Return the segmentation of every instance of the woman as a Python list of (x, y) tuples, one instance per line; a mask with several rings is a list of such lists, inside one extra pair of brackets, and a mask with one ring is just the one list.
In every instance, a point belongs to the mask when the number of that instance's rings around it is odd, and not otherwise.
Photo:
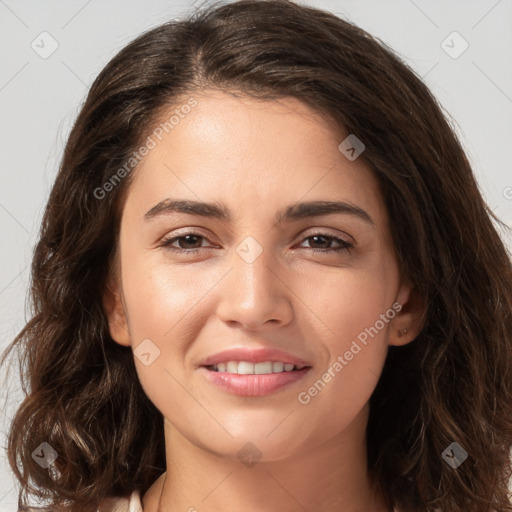
[(275, 511), (511, 511), (507, 489), (512, 441), (512, 263), (492, 221), (496, 219), (481, 197), (470, 164), (430, 91), (404, 63), (364, 31), (329, 13), (282, 0), (249, 0), (203, 9), (187, 20), (169, 22), (140, 36), (112, 59), (95, 80), (68, 140), (64, 157), (48, 202), (32, 266), (34, 316), (10, 346), (22, 349), (28, 392), (13, 421), (8, 448), (11, 465), (25, 492), (50, 500), (51, 510), (214, 511), (232, 509)]

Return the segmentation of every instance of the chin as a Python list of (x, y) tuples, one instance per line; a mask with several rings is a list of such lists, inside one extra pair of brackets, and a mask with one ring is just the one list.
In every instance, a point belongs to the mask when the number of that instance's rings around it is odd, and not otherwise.
[(307, 450), (313, 446), (307, 446), (307, 441), (298, 439), (297, 435), (287, 430), (287, 431), (268, 433), (273, 429), (265, 429), (261, 431), (257, 431), (249, 426), (247, 429), (241, 429), (231, 437), (227, 435), (220, 439), (216, 442), (210, 438), (204, 439), (201, 444), (204, 448), (217, 456), (238, 460), (249, 468), (257, 462), (273, 462), (287, 459)]

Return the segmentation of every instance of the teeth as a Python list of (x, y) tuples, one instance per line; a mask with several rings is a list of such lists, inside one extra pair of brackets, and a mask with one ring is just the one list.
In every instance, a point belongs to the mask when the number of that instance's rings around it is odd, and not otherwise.
[(259, 363), (255, 363), (254, 366), (254, 373), (257, 374), (266, 374), (273, 373), (273, 366), (272, 362), (261, 362)]
[(287, 372), (297, 369), (293, 364), (289, 363), (266, 361), (267, 362), (254, 363), (243, 361), (230, 361), (226, 363), (221, 363), (212, 366), (212, 371), (234, 373), (244, 375), (256, 375), (276, 373)]
[(238, 363), (238, 374), (245, 374), (243, 375), (250, 374), (254, 374), (255, 372), (255, 365), (249, 362), (243, 362), (243, 361)]
[(234, 361), (229, 361), (231, 362), (226, 363), (227, 369), (225, 370), (229, 373), (238, 373), (238, 362)]
[(281, 372), (283, 371), (284, 367), (284, 363), (280, 362), (273, 362), (272, 365), (272, 371), (276, 373)]

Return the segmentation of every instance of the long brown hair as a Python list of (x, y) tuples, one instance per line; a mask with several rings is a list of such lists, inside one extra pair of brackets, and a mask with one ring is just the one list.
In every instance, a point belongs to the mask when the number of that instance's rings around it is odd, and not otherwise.
[[(15, 346), (21, 351), (20, 370), (27, 395), (15, 415), (8, 440), (9, 461), (21, 485), (20, 499), (31, 494), (49, 500), (54, 510), (93, 511), (104, 497), (146, 490), (165, 469), (163, 417), (143, 392), (137, 377), (132, 352), (111, 340), (101, 298), (117, 249), (121, 208), (134, 171), (118, 172), (138, 150), (164, 112), (206, 88), (237, 92), (263, 100), (296, 97), (363, 141), (366, 147), (361, 157), (371, 167), (382, 188), (391, 224), (391, 232), (400, 268), (414, 283), (427, 306), (425, 327), (411, 344), (390, 348), (383, 372), (372, 396), (367, 434), (369, 469), (390, 502), (402, 510), (434, 511), (512, 511), (507, 486), (511, 473), (510, 452), (512, 444), (512, 264), (494, 223), (501, 224), (484, 202), (467, 158), (442, 109), (422, 81), (386, 46), (361, 29), (330, 13), (283, 0), (245, 0), (202, 8), (183, 20), (171, 21), (146, 32), (120, 51), (103, 69), (91, 87), (69, 137), (55, 183), (49, 197), (33, 259), (31, 279), (32, 317), (5, 352), (1, 363)], [(31, 455), (45, 441), (59, 454), (52, 471), (41, 467)], [(454, 441), (468, 452), (468, 458), (455, 470), (441, 456)]]

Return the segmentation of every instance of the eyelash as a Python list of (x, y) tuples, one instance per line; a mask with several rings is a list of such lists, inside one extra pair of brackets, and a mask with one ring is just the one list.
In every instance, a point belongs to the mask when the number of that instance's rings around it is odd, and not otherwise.
[[(171, 244), (178, 240), (186, 238), (188, 236), (194, 236), (206, 240), (208, 239), (199, 233), (191, 231), (178, 236), (165, 239), (162, 240), (160, 247), (179, 253), (194, 253), (201, 252), (207, 248), (199, 247), (201, 248), (185, 249), (177, 247), (173, 247)], [(303, 241), (315, 237), (321, 237), (340, 243), (341, 247), (322, 249), (311, 248), (312, 252), (323, 253), (336, 253), (344, 251), (348, 252), (353, 249), (353, 245), (346, 241), (338, 237), (319, 232), (311, 235), (303, 239)]]

